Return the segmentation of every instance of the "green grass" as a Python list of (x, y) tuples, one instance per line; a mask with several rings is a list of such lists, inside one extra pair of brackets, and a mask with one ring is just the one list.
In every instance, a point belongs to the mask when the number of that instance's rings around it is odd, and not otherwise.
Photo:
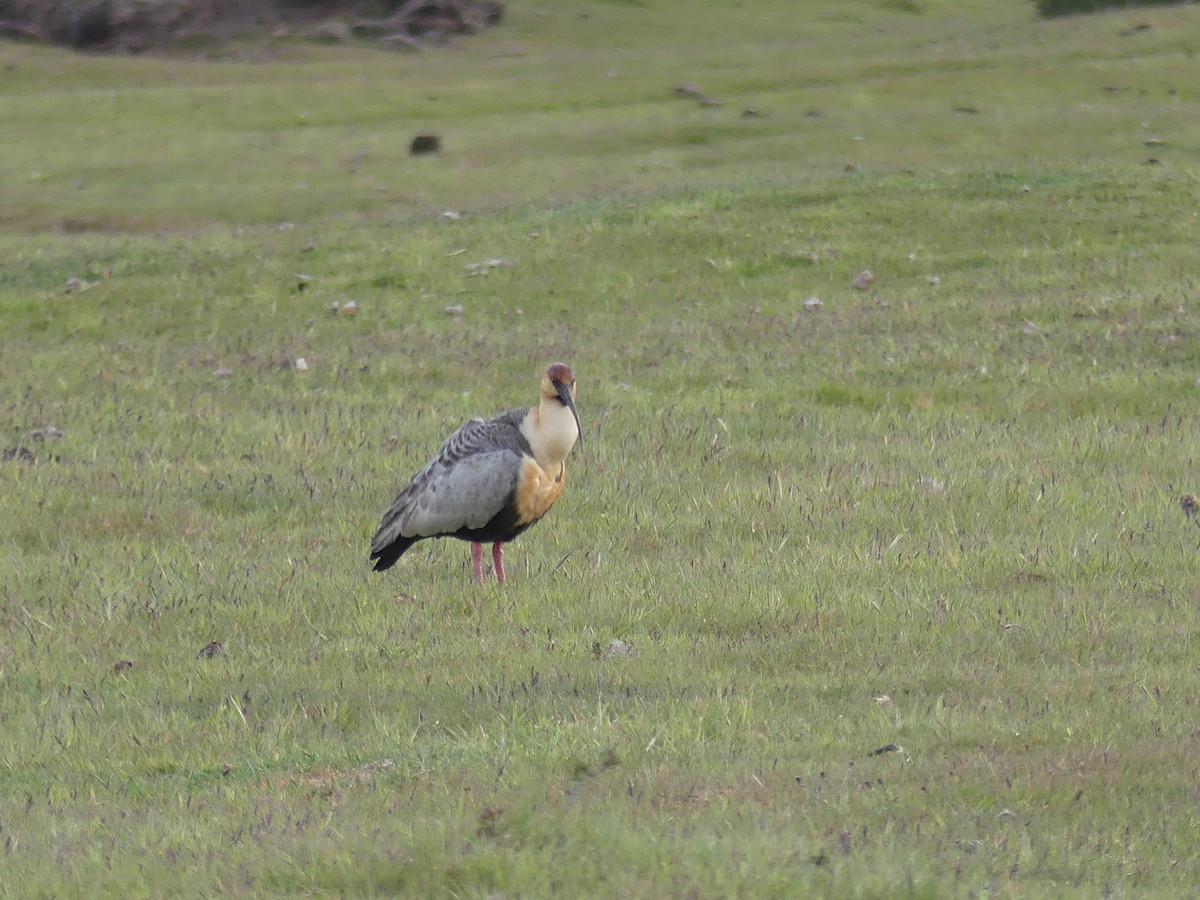
[[(1026, 3), (817, 3), (573, 2), (513, 5), (504, 27), (420, 57), (284, 44), (209, 61), (84, 57), (24, 45), (0, 44), (0, 450), (29, 449), (35, 461), (0, 460), (0, 893), (15, 896), (310, 894), (450, 896), (1185, 896), (1197, 884), (1200, 535), (1177, 501), (1195, 490), (1200, 354), (1195, 258), (1200, 232), (1200, 95), (1193, 74), (1200, 11), (1188, 6), (1043, 22)], [(585, 438), (561, 504), (510, 549), (510, 585), (475, 588), (462, 543), (420, 545), (383, 577), (366, 569), (367, 540), (394, 492), (463, 418), (532, 400), (539, 367), (560, 357), (576, 369)], [(426, 128), (444, 135), (443, 156), (409, 159), (407, 141)], [(726, 104), (710, 109), (669, 94), (690, 81)], [(512, 264), (469, 278), (466, 264), (496, 258)], [(850, 286), (865, 267), (878, 277), (867, 292)]]

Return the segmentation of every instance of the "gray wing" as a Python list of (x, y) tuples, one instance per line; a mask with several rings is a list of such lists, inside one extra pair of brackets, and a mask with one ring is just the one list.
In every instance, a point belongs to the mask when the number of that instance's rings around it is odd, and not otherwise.
[(385, 515), (372, 541), (372, 553), (377, 553), (400, 538), (420, 538), (453, 533), (464, 528), (480, 528), (499, 513), (516, 487), (522, 459), (529, 447), (517, 428), (519, 410), (490, 420), (473, 419), (448, 437), (433, 460), (400, 493)]

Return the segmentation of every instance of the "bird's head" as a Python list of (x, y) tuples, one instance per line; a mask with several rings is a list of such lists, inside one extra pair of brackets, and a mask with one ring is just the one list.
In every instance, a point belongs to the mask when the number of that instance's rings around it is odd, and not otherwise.
[(573, 415), (579, 435), (579, 442), (582, 447), (582, 431), (575, 402), (575, 377), (571, 368), (564, 363), (553, 363), (547, 369), (543, 377), (541, 387), (541, 393), (544, 399), (552, 402), (556, 401), (567, 407)]

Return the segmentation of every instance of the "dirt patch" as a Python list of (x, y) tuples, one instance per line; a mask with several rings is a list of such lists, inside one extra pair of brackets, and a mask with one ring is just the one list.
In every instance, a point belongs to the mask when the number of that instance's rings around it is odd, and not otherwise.
[(500, 0), (333, 0), (276, 0), (272, 2), (245, 0), (0, 0), (0, 38), (51, 43), (88, 51), (138, 53), (152, 50), (219, 45), (233, 39), (261, 36), (305, 38), (329, 43), (356, 39), (371, 40), (392, 49), (417, 49), (442, 43), (455, 36), (473, 33), (502, 21), (506, 9)]

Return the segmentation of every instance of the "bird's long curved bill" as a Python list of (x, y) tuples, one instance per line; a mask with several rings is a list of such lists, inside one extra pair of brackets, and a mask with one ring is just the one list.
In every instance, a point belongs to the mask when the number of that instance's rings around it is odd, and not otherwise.
[(576, 423), (579, 434), (578, 441), (581, 448), (583, 443), (582, 430), (575, 402), (569, 386), (566, 384), (559, 384), (557, 387), (557, 394), (560, 399), (571, 411)]

